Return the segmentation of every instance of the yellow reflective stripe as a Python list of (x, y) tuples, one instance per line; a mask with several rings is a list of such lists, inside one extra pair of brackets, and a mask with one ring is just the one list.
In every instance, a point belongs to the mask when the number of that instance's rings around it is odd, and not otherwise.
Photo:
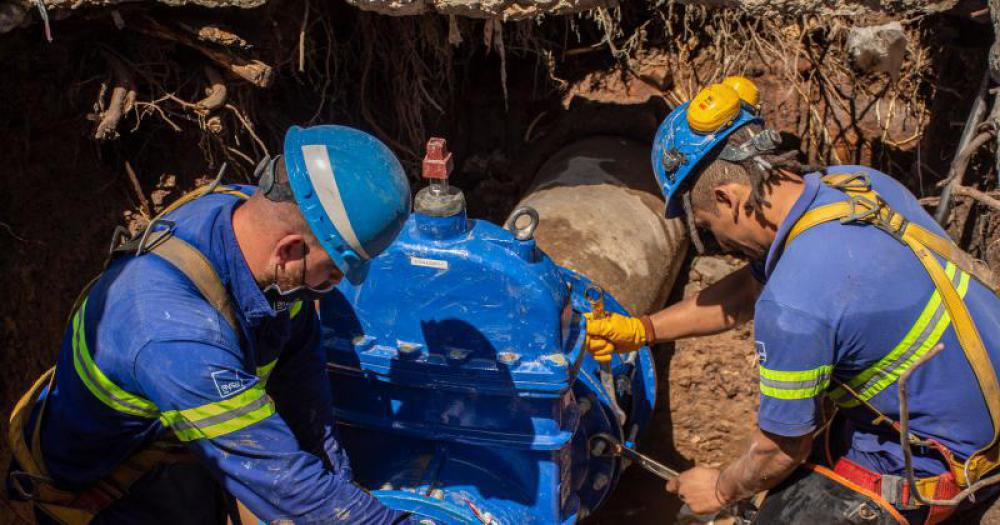
[(189, 441), (199, 439), (210, 439), (243, 429), (266, 418), (275, 413), (273, 400), (266, 394), (263, 383), (259, 383), (243, 392), (230, 398), (189, 409), (163, 412), (159, 419), (163, 424), (173, 429), (176, 436), (182, 441)]
[(262, 366), (256, 368), (256, 374), (262, 382), (266, 383), (267, 380), (278, 360), (276, 359)]
[(807, 399), (815, 397), (823, 392), (828, 388), (833, 369), (833, 365), (824, 365), (814, 369), (799, 371), (785, 371), (768, 369), (763, 366), (759, 366), (760, 376), (760, 390), (763, 395), (779, 399)]
[(294, 302), (292, 306), (290, 307), (289, 312), (290, 319), (295, 318), (299, 313), (302, 309), (303, 305), (303, 301), (299, 300), (299, 301)]
[[(924, 337), (929, 325), (935, 325), (943, 319), (944, 310), (939, 291), (935, 290), (917, 320), (892, 351), (875, 364), (871, 366), (847, 382), (847, 384), (852, 390), (856, 390), (868, 382), (873, 377), (880, 374), (885, 370), (890, 370), (895, 367), (890, 366), (908, 351), (922, 345)], [(956, 268), (949, 263), (946, 272), (950, 279), (954, 277)]]
[(85, 311), (87, 300), (85, 298), (72, 320), (72, 327), (73, 331), (71, 341), (73, 356), (74, 367), (79, 377), (90, 392), (106, 405), (117, 411), (140, 417), (157, 418), (159, 411), (156, 406), (150, 401), (125, 391), (112, 382), (98, 367), (93, 359), (86, 342), (85, 319)]
[(814, 380), (819, 377), (828, 376), (832, 369), (832, 365), (826, 365), (813, 369), (801, 371), (786, 371), (769, 369), (762, 366), (759, 367), (761, 377), (784, 382), (792, 382)]
[(266, 395), (264, 387), (259, 383), (229, 398), (188, 409), (169, 411), (164, 412), (160, 419), (165, 418), (169, 420), (179, 417), (189, 421), (194, 421), (224, 414), (253, 402)]
[[(951, 323), (951, 319), (942, 300), (940, 292), (936, 289), (915, 323), (892, 351), (880, 360), (850, 380), (846, 384), (858, 397), (852, 396), (846, 388), (840, 386), (829, 393), (832, 399), (844, 408), (858, 407), (862, 401), (867, 401), (897, 381), (900, 375), (937, 344), (945, 331)], [(955, 265), (948, 263), (945, 270), (946, 275), (951, 279), (960, 297), (964, 297), (968, 289), (970, 278), (969, 274), (959, 271)]]

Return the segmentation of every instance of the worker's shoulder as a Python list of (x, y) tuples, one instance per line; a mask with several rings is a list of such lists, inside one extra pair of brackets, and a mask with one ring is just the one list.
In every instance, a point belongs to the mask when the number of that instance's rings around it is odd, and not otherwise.
[[(886, 296), (922, 292), (923, 288), (913, 286), (914, 282), (923, 282), (924, 270), (905, 245), (881, 229), (867, 224), (830, 221), (812, 227), (787, 244), (768, 279), (764, 294), (779, 303), (817, 314), (836, 327), (844, 317), (866, 309), (873, 304), (884, 304)], [(873, 187), (895, 209), (911, 220), (929, 228), (935, 228), (933, 221), (906, 188), (889, 176), (862, 166), (836, 166), (827, 173), (855, 172), (868, 174)], [(845, 194), (834, 188), (821, 186), (810, 208), (848, 198)]]
[(205, 299), (191, 281), (167, 261), (154, 255), (144, 255), (116, 262), (109, 270), (108, 276), (111, 280), (107, 285), (104, 300), (104, 310), (102, 324), (107, 322), (106, 328), (116, 328), (130, 333), (131, 347), (136, 348), (149, 343), (180, 340), (199, 342), (219, 346), (232, 346), (238, 344), (238, 336), (232, 331), (222, 315)]

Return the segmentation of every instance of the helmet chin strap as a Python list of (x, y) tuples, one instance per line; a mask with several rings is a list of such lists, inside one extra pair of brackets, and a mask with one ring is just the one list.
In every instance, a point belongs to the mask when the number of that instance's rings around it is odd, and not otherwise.
[(336, 285), (332, 282), (327, 286), (323, 288), (314, 288), (307, 285), (305, 280), (306, 272), (306, 266), (305, 259), (303, 256), (303, 264), (300, 279), (300, 283), (288, 290), (283, 290), (277, 281), (278, 269), (278, 265), (275, 266), (274, 277), (272, 283), (266, 286), (262, 291), (270, 305), (278, 312), (288, 310), (296, 301), (303, 301), (305, 302), (317, 300), (327, 293), (333, 290)]
[(690, 198), (690, 191), (685, 191), (682, 196), (682, 203), (685, 214), (685, 221), (688, 229), (689, 235), (698, 255), (703, 255), (705, 251), (704, 245), (697, 230)]
[(269, 303), (275, 311), (280, 312), (290, 309), (293, 304), (298, 301), (309, 302), (319, 299), (334, 289), (335, 285), (331, 283), (329, 286), (321, 289), (313, 288), (303, 284), (294, 287), (288, 290), (282, 290), (275, 281), (262, 290)]

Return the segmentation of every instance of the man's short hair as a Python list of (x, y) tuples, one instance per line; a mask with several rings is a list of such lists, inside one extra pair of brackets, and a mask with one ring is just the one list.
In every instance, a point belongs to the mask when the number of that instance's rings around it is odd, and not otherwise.
[[(692, 210), (704, 210), (716, 215), (718, 211), (715, 201), (714, 189), (719, 186), (732, 183), (751, 186), (750, 197), (744, 205), (746, 213), (762, 212), (761, 206), (766, 203), (764, 195), (770, 172), (752, 158), (738, 162), (726, 161), (718, 158), (718, 154), (725, 146), (743, 144), (762, 130), (759, 124), (750, 123), (735, 131), (709, 156), (702, 161), (707, 162), (697, 175), (689, 190)], [(771, 163), (776, 159), (776, 155), (759, 155), (762, 160)]]

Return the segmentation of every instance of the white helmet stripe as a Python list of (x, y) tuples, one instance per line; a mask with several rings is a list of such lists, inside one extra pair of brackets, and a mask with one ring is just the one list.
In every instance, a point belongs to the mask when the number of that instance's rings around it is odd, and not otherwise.
[(326, 214), (331, 220), (334, 226), (351, 248), (363, 259), (368, 260), (370, 257), (359, 242), (342, 201), (334, 172), (330, 161), (327, 147), (323, 145), (303, 145), (301, 148), (308, 174), (315, 193)]

